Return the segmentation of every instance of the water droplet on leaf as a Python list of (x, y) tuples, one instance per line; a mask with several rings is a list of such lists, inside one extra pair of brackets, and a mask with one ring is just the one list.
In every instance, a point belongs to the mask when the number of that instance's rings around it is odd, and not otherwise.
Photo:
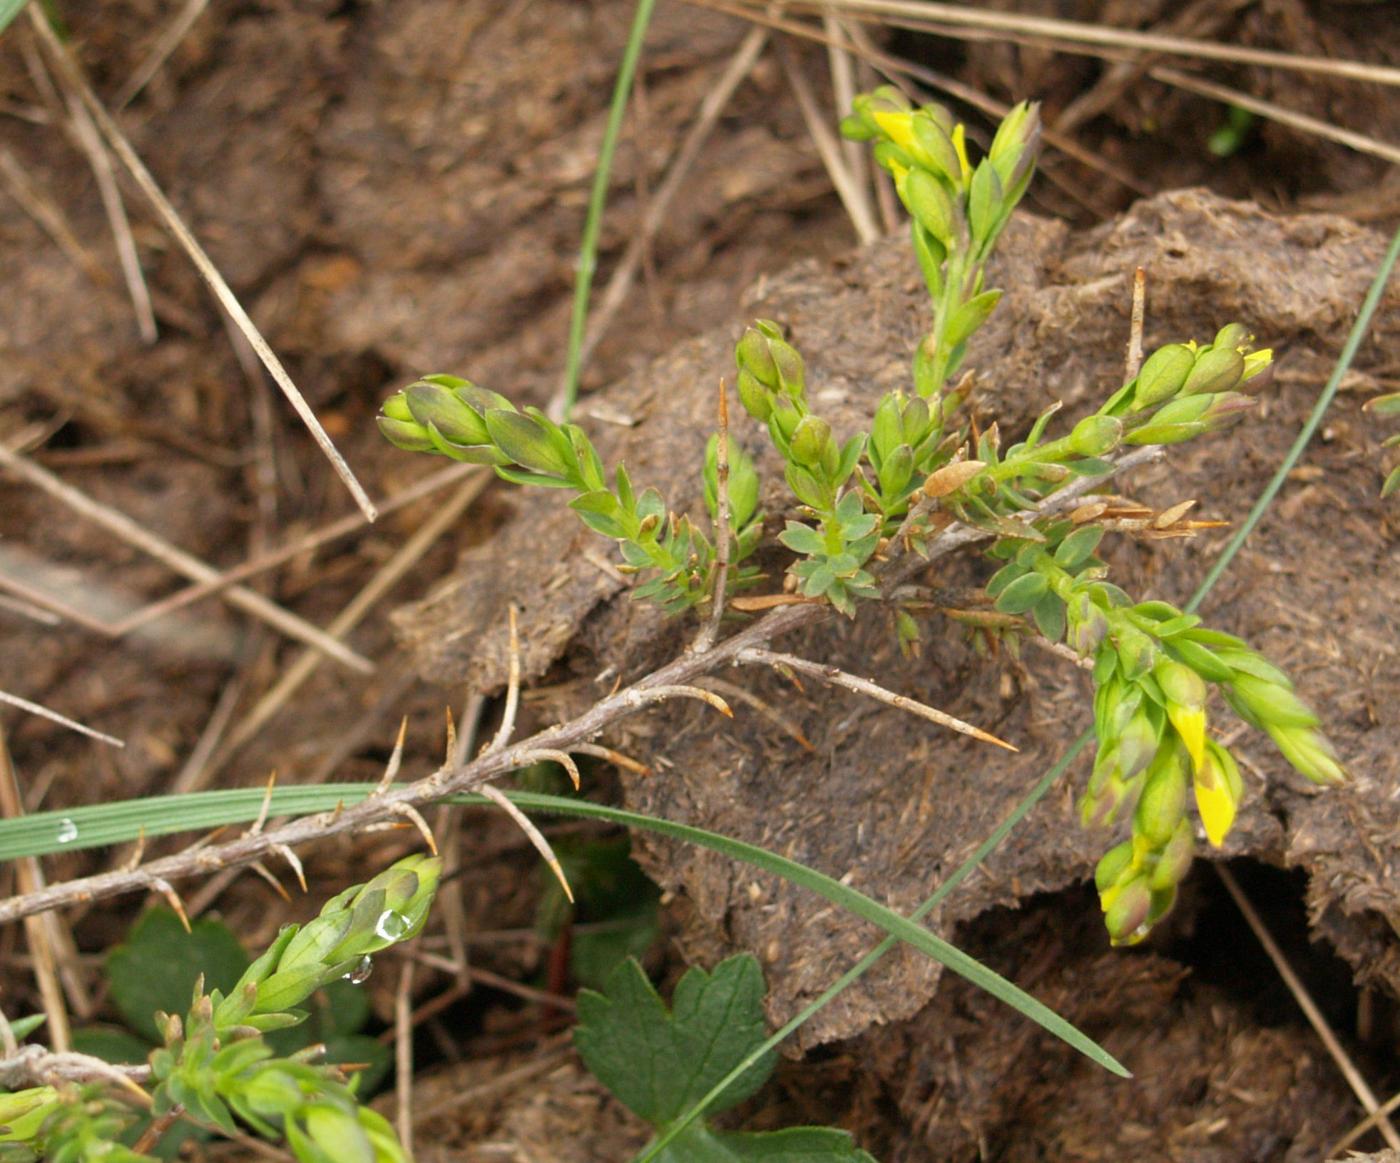
[(76, 840), (80, 833), (77, 825), (71, 818), (64, 818), (59, 822), (56, 839), (59, 844), (67, 844)]
[(393, 910), (387, 910), (376, 919), (375, 932), (382, 940), (396, 941), (404, 937), (412, 926), (408, 917)]
[(369, 955), (364, 955), (356, 966), (349, 972), (344, 975), (343, 979), (355, 985), (363, 984), (370, 977), (373, 967), (372, 960)]

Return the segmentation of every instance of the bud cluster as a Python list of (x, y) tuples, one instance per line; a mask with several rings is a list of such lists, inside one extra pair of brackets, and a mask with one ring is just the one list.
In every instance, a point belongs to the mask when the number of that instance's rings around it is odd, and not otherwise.
[(984, 289), (985, 265), (1014, 208), (1027, 190), (1041, 145), (1038, 106), (1024, 103), (1015, 106), (1000, 125), (987, 155), (974, 166), (968, 156), (965, 129), (943, 105), (931, 104), (915, 110), (897, 89), (887, 86), (857, 97), (840, 128), (848, 139), (874, 142), (874, 159), (891, 174), (900, 199), (910, 214), (914, 249), (935, 308), (932, 330), (916, 351), (913, 376), (918, 395), (936, 398), (963, 359), (968, 338), (984, 323), (1001, 298), (1001, 291)]
[(1239, 323), (1223, 327), (1209, 346), (1192, 342), (1166, 345), (1150, 354), (1138, 375), (1114, 393), (1098, 411), (1081, 419), (1067, 435), (1054, 440), (1043, 440), (1048, 422), (1058, 409), (1056, 404), (1041, 414), (1026, 439), (1002, 453), (995, 425), (981, 435), (972, 461), (982, 468), (947, 491), (937, 475), (926, 482), (925, 491), (964, 521), (996, 530), (1002, 517), (1035, 507), (1057, 488), (1075, 477), (1103, 474), (1110, 466), (1103, 458), (1124, 445), (1171, 444), (1222, 430), (1253, 406), (1253, 398), (1236, 389), (1271, 366), (1271, 351), (1251, 351), (1252, 338)]
[(828, 423), (809, 410), (806, 398), (804, 362), (794, 347), (783, 339), (777, 324), (761, 319), (745, 331), (735, 348), (740, 398), (747, 412), (767, 425), (771, 440), (785, 462), (785, 479), (800, 505), (800, 514), (818, 523), (788, 520), (779, 541), (802, 558), (790, 570), (804, 596), (827, 599), (841, 612), (853, 615), (855, 599), (878, 596), (873, 576), (864, 568), (879, 543), (882, 523), (880, 513), (866, 513), (861, 492), (848, 487), (868, 444), (863, 434), (838, 444)]
[[(385, 400), (378, 421), (382, 433), (398, 447), (493, 466), (499, 476), (514, 483), (569, 489), (579, 494), (570, 504), (589, 528), (620, 543), (624, 571), (658, 570), (658, 576), (634, 591), (634, 597), (655, 599), (671, 614), (707, 601), (713, 585), (716, 555), (710, 540), (685, 517), (672, 514), (655, 488), (636, 493), (623, 465), (618, 465), (610, 488), (599, 456), (581, 427), (556, 423), (535, 407), (518, 410), (507, 398), (454, 376), (431, 374)], [(731, 440), (728, 482), (733, 545), (729, 586), (736, 591), (755, 582), (756, 571), (741, 564), (756, 549), (762, 532), (762, 514), (758, 512), (759, 482), (751, 458)], [(706, 495), (712, 517), (717, 513), (716, 446), (713, 440), (705, 456)]]
[[(387, 1120), (361, 1105), (339, 1069), (312, 1061), (324, 1048), (316, 1046), (287, 1058), (278, 1057), (262, 1035), (299, 1024), (307, 1014), (294, 1008), (319, 988), (345, 977), (363, 981), (371, 955), (418, 934), (425, 922), (443, 869), (439, 858), (416, 855), (405, 858), (369, 881), (337, 895), (307, 925), (285, 925), (269, 949), (251, 964), (227, 997), (197, 985), (190, 1009), (183, 1015), (157, 1015), (165, 1043), (150, 1054), (153, 1116), (174, 1113), (231, 1136), (248, 1127), (273, 1142), (284, 1137), (299, 1163), (410, 1163)], [(137, 1122), (138, 1112), (97, 1085), (67, 1085), (0, 1094), (0, 1160), (16, 1163), (35, 1159), (156, 1163), (155, 1156), (135, 1152), (118, 1142)]]
[(1186, 810), (1190, 790), (1207, 840), (1219, 848), (1232, 827), (1244, 790), (1237, 763), (1226, 747), (1208, 736), (1206, 702), (1213, 683), (1241, 718), (1266, 732), (1290, 765), (1315, 784), (1335, 785), (1346, 776), (1314, 713), (1298, 699), (1287, 676), (1236, 637), (1203, 627), (1200, 618), (1161, 601), (1135, 603), (1103, 577), (1107, 569), (1094, 554), (1103, 529), (1060, 521), (1044, 525), (1045, 541), (1003, 539), (991, 552), (1007, 562), (990, 580), (986, 589), (1000, 614), (1029, 614), (1045, 638), (1064, 641), (1082, 657), (1094, 659), (1096, 757), (1078, 809), (1085, 827), (1112, 826), (1130, 819), (1130, 837), (1104, 855), (1096, 875), (1108, 930), (1116, 944), (1139, 941), (1174, 903), (1177, 884), (1190, 866), (1196, 839)]
[[(1377, 416), (1385, 417), (1400, 416), (1400, 392), (1374, 397), (1364, 405), (1365, 410)], [(1388, 472), (1383, 484), (1381, 494), (1382, 498), (1388, 497), (1400, 487), (1400, 463)], [(1381, 446), (1388, 448), (1400, 445), (1400, 432), (1389, 436)]]

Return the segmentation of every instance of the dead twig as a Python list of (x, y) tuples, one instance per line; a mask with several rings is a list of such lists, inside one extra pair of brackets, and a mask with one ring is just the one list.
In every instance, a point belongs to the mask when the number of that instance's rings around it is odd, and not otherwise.
[[(206, 581), (218, 578), (219, 572), (200, 559), (175, 546), (139, 524), (125, 514), (93, 500), (29, 459), (19, 455), (0, 441), (0, 464), (77, 513), (185, 576)], [(234, 586), (227, 591), (225, 599), (228, 603), (356, 670), (370, 674), (375, 668), (370, 661), (303, 619), (259, 594), (242, 586)]]
[(163, 223), (193, 263), (225, 311), (232, 317), (321, 449), (367, 519), (373, 521), (377, 515), (376, 508), (277, 357), (209, 257), (160, 188), (118, 126), (87, 83), (80, 66), (35, 5), (28, 10), (32, 26), (59, 73), (82, 100), (110, 148), (149, 201)]
[(1363, 1107), (1375, 1120), (1376, 1126), (1392, 1150), (1400, 1150), (1400, 1135), (1389, 1119), (1380, 1109), (1380, 1103), (1311, 996), (1295, 973), (1255, 909), (1230, 871), (1224, 864), (1214, 864), (1214, 869), (1272, 962), (1276, 970)]
[(9, 704), (58, 724), (78, 733), (118, 748), (126, 747), (124, 741), (108, 734), (96, 730), (29, 700), (0, 690), (0, 703)]
[[(397, 804), (424, 805), (447, 796), (477, 789), (528, 762), (528, 756), (544, 751), (570, 751), (636, 711), (676, 697), (697, 698), (730, 714), (723, 699), (694, 685), (695, 680), (734, 664), (745, 650), (762, 649), (774, 640), (834, 617), (829, 605), (800, 604), (778, 607), (702, 654), (687, 652), (623, 689), (606, 696), (578, 716), (460, 766), (446, 765), (428, 776), (338, 809), (292, 820), (276, 828), (182, 851), (135, 870), (114, 870), (62, 883), (0, 901), (0, 924), (56, 908), (149, 888), (159, 878), (165, 881), (203, 875), (263, 859), (283, 845), (291, 847), (379, 824), (397, 815)], [(925, 556), (906, 555), (891, 561), (882, 580), (890, 588), (900, 585), (938, 559), (965, 546), (994, 537), (992, 533), (956, 523), (930, 539)], [(1125, 455), (1104, 475), (1077, 479), (1027, 514), (1027, 518), (1065, 511), (1117, 473), (1160, 458), (1161, 448), (1148, 447)]]
[(787, 670), (816, 677), (827, 684), (856, 692), (978, 740), (1015, 752), (1018, 748), (979, 728), (926, 704), (891, 691), (869, 680), (858, 677), (829, 664), (819, 663), (793, 655), (755, 647), (741, 652), (736, 659), (737, 664), (766, 665), (781, 672)]

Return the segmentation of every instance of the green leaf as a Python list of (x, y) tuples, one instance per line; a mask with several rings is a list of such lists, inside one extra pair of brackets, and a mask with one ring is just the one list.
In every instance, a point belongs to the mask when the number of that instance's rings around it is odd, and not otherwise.
[(990, 290), (977, 295), (961, 305), (951, 316), (945, 328), (944, 341), (949, 347), (963, 342), (982, 326), (1000, 301), (1003, 292), (999, 290)]
[(563, 477), (568, 475), (568, 466), (549, 430), (545, 429), (538, 418), (500, 408), (488, 409), (484, 417), (487, 429), (494, 444), (517, 464), (528, 470)]
[(19, 15), (29, 0), (0, 0), (0, 33)]
[(968, 217), (973, 238), (984, 246), (994, 238), (1004, 196), (1002, 183), (990, 161), (984, 158), (974, 170), (969, 192)]
[(1022, 614), (1031, 610), (1049, 590), (1048, 582), (1041, 573), (1027, 573), (1005, 587), (996, 600), (995, 607), (1000, 612), (1010, 614)]
[(1051, 642), (1058, 642), (1063, 639), (1066, 627), (1066, 605), (1055, 592), (1048, 592), (1031, 608), (1032, 616), (1042, 635)]
[(105, 1062), (121, 1065), (138, 1065), (146, 1063), (153, 1046), (129, 1031), (114, 1026), (94, 1025), (75, 1029), (72, 1033), (72, 1047), (74, 1051), (98, 1058)]
[[(579, 1024), (574, 1031), (574, 1042), (586, 1065), (626, 1107), (658, 1127), (680, 1116), (766, 1036), (762, 1005), (766, 988), (757, 960), (748, 954), (740, 954), (717, 965), (712, 974), (698, 968), (690, 968), (677, 985), (670, 1013), (634, 958), (622, 963), (608, 978), (604, 993), (582, 990), (578, 999)], [(755, 1092), (771, 1073), (777, 1055), (769, 1055), (740, 1077), (710, 1109), (717, 1111), (734, 1105)]]
[(1060, 544), (1054, 555), (1055, 562), (1067, 570), (1072, 570), (1086, 561), (1093, 555), (1104, 533), (1102, 526), (1086, 525), (1069, 534)]
[(154, 1016), (157, 1011), (182, 1014), (189, 1008), (197, 979), (203, 974), (205, 992), (217, 989), (227, 992), (238, 980), (251, 961), (232, 932), (220, 922), (211, 918), (196, 920), (188, 934), (174, 912), (164, 906), (147, 910), (131, 929), (126, 942), (113, 949), (105, 961), (113, 1001), (128, 1027), (154, 1044), (161, 1040)]
[(777, 540), (794, 552), (807, 556), (821, 555), (825, 550), (825, 541), (818, 531), (809, 526), (789, 520)]
[(361, 1068), (352, 1075), (357, 1081), (357, 1094), (367, 1097), (375, 1093), (380, 1087), (392, 1064), (392, 1055), (388, 1046), (381, 1044), (377, 1038), (362, 1034), (332, 1035), (324, 1039), (325, 1053), (322, 1061), (329, 1064), (355, 1065)]
[(824, 1127), (799, 1127), (770, 1132), (748, 1133), (716, 1133), (700, 1122), (690, 1126), (656, 1156), (656, 1163), (875, 1163), (874, 1158), (854, 1145), (846, 1132)]

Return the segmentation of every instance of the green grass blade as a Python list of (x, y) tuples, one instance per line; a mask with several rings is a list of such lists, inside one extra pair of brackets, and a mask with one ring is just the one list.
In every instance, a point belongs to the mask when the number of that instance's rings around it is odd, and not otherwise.
[[(897, 939), (891, 935), (874, 947), (820, 995), (752, 1052), (635, 1159), (633, 1163), (649, 1163), (690, 1124), (702, 1115), (731, 1082), (767, 1053), (774, 1049), (868, 971), (897, 945)], [(908, 917), (916, 923), (930, 912), (991, 854), (1058, 780), (1084, 747), (1093, 737), (1092, 731), (1085, 731), (963, 864), (957, 869)]]
[(614, 155), (644, 38), (652, 16), (656, 0), (638, 0), (623, 57), (616, 80), (589, 201), (578, 261), (568, 343), (563, 394), (563, 417), (568, 418), (576, 402), (581, 372), (581, 358), (586, 329), (590, 291), (596, 267), (598, 244)]
[(24, 8), (28, 0), (0, 0), (0, 34), (8, 27)]
[[(1376, 275), (1333, 372), (1293, 445), (1237, 532), (1212, 567), (1185, 608), (1194, 611), (1218, 581), (1277, 494), (1279, 489), (1319, 426), (1359, 348), (1400, 253), (1400, 231), (1398, 231)], [(732, 1078), (785, 1039), (858, 979), (896, 945), (894, 937), (883, 941), (770, 1038), (709, 1093), (639, 1157), (635, 1163), (649, 1163), (686, 1126), (701, 1115)], [(916, 921), (926, 915), (967, 875), (974, 870), (1037, 803), (1094, 736), (1087, 730), (1077, 738), (1064, 755), (1051, 767), (1002, 824), (947, 881), (909, 916)]]
[[(754, 845), (691, 826), (589, 802), (514, 791), (510, 798), (522, 808), (589, 818), (653, 832), (710, 849), (785, 878), (908, 943), (998, 998), (1113, 1073), (1127, 1078), (1128, 1071), (1096, 1043), (1037, 1000), (963, 952), (903, 916), (833, 878)], [(0, 858), (134, 840), (143, 828), (147, 836), (256, 819), (268, 794), (255, 788), (89, 806), (66, 812), (44, 812), (17, 820), (0, 821)], [(325, 810), (365, 798), (374, 788), (366, 783), (273, 789), (270, 814), (279, 815), (295, 810)], [(489, 802), (475, 796), (453, 797), (455, 802), (479, 804)]]
[(1400, 253), (1400, 230), (1397, 230), (1375, 276), (1330, 378), (1318, 398), (1307, 420), (1275, 473), (1255, 503), (1245, 521), (1234, 535), (1184, 608), (1188, 612), (1194, 612), (1215, 585), (1271, 504), (1321, 423), (1368, 330)]

